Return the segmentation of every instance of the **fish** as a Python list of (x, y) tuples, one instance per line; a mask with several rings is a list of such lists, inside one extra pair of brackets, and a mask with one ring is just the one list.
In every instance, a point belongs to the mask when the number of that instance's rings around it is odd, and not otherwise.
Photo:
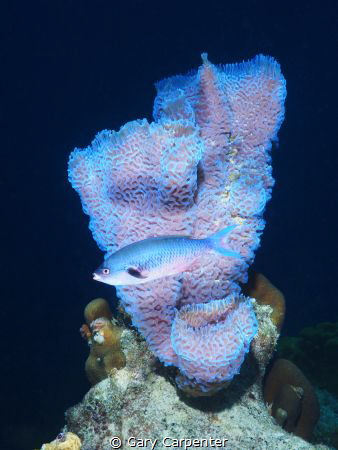
[(231, 225), (206, 238), (200, 239), (180, 235), (151, 237), (128, 245), (123, 247), (107, 257), (104, 261), (93, 273), (93, 279), (113, 286), (142, 284), (153, 280), (185, 272), (190, 270), (197, 265), (201, 255), (210, 250), (214, 251), (225, 257), (238, 258), (243, 258), (240, 254), (224, 247), (223, 241), (237, 225)]

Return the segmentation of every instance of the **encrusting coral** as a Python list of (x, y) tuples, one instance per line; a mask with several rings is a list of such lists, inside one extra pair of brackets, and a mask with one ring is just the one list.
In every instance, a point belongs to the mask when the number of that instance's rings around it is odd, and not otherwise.
[(313, 430), (319, 418), (319, 403), (313, 387), (297, 366), (288, 360), (279, 358), (275, 361), (266, 378), (264, 385), (264, 399), (268, 406), (272, 415), (276, 420), (285, 430), (305, 439), (310, 440), (312, 436)]
[(252, 271), (250, 271), (248, 281), (243, 287), (244, 294), (254, 298), (261, 305), (269, 305), (272, 309), (271, 319), (279, 331), (281, 330), (284, 320), (285, 314), (285, 299), (283, 293), (270, 282), (263, 274)]
[(50, 443), (43, 444), (41, 448), (41, 450), (81, 450), (81, 441), (79, 437), (75, 434), (71, 432), (70, 432), (65, 433), (63, 432), (58, 435), (56, 439)]
[(92, 300), (86, 307), (84, 315), (87, 323), (82, 326), (80, 330), (81, 334), (87, 341), (90, 346), (90, 353), (86, 362), (85, 367), (86, 373), (89, 380), (92, 385), (106, 378), (114, 368), (121, 369), (125, 364), (125, 357), (121, 349), (120, 342), (122, 328), (112, 323), (112, 313), (106, 300), (101, 298)]
[[(129, 244), (151, 237), (167, 235), (185, 235), (197, 238), (203, 238), (230, 226), (236, 226), (223, 244), (241, 256), (240, 258), (225, 257), (213, 251), (206, 252), (199, 260), (199, 264), (184, 273), (132, 286), (117, 286), (117, 293), (124, 308), (156, 356), (166, 365), (178, 367), (182, 371), (175, 381), (182, 387), (200, 385), (202, 391), (207, 390), (217, 366), (222, 368), (223, 378), (217, 380), (221, 384), (229, 380), (229, 375), (238, 373), (256, 329), (252, 300), (249, 298), (235, 304), (240, 311), (235, 315), (233, 306), (226, 308), (219, 317), (220, 325), (208, 324), (208, 331), (204, 337), (211, 354), (204, 358), (204, 371), (199, 373), (186, 361), (203, 358), (190, 345), (190, 339), (199, 339), (200, 330), (190, 327), (187, 334), (181, 324), (180, 311), (184, 306), (201, 314), (208, 306), (193, 309), (199, 304), (231, 304), (231, 297), (240, 295), (240, 283), (247, 282), (247, 269), (252, 262), (265, 224), (262, 215), (274, 182), (270, 162), (270, 150), (284, 117), (285, 81), (278, 64), (273, 58), (259, 55), (251, 61), (223, 66), (214, 66), (203, 53), (201, 66), (196, 72), (163, 80), (156, 85), (157, 91), (154, 107), (154, 123), (141, 119), (127, 124), (118, 132), (104, 131), (98, 134), (89, 148), (73, 150), (69, 162), (69, 179), (81, 198), (84, 211), (90, 216), (90, 228), (99, 247), (108, 255)], [(231, 334), (233, 353), (226, 352), (225, 343), (229, 329)], [(229, 317), (227, 327), (223, 324), (225, 316)], [(243, 333), (242, 324), (251, 325)]]
[(103, 317), (109, 320), (111, 320), (113, 317), (109, 304), (105, 299), (101, 298), (96, 298), (88, 303), (84, 311), (84, 316), (87, 324), (89, 325), (95, 320), (99, 318)]

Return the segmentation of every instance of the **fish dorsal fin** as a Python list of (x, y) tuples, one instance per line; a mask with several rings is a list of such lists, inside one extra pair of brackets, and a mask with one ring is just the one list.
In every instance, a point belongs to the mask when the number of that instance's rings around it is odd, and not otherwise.
[(128, 274), (129, 274), (134, 277), (139, 279), (143, 279), (147, 278), (147, 277), (144, 272), (142, 272), (139, 268), (135, 267), (128, 267), (127, 270)]

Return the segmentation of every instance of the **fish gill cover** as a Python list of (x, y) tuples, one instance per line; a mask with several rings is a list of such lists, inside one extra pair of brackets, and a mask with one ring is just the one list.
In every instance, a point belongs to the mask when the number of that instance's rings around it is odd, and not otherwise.
[(175, 365), (182, 371), (177, 380), (179, 386), (197, 386), (207, 391), (210, 383), (229, 380), (238, 372), (257, 329), (257, 323), (251, 300), (241, 295), (239, 283), (247, 281), (247, 270), (253, 260), (265, 223), (262, 215), (274, 182), (270, 164), (270, 150), (284, 117), (285, 81), (278, 63), (271, 57), (259, 55), (247, 62), (222, 66), (212, 65), (203, 53), (203, 63), (197, 71), (184, 76), (175, 76), (161, 81), (156, 85), (157, 91), (154, 108), (154, 122), (150, 123), (144, 119), (127, 123), (118, 132), (106, 130), (99, 132), (89, 148), (73, 150), (69, 162), (69, 180), (80, 196), (84, 211), (90, 218), (90, 228), (98, 245), (107, 255), (129, 244), (152, 236), (181, 235), (203, 238), (231, 225), (237, 225), (227, 239), (227, 246), (241, 255), (241, 259), (228, 258), (211, 251), (202, 256), (198, 266), (187, 272), (135, 286), (117, 286), (117, 294), (123, 306), (155, 355), (166, 365)]

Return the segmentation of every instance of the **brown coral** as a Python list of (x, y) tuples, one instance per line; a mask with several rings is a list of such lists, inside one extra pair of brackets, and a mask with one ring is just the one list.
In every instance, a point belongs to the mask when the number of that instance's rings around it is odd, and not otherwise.
[(104, 317), (110, 320), (112, 319), (113, 315), (110, 309), (109, 304), (105, 299), (101, 298), (96, 298), (87, 304), (86, 309), (85, 307), (84, 313), (85, 319), (88, 325), (97, 318)]
[(273, 311), (271, 315), (271, 319), (279, 331), (281, 330), (284, 321), (285, 311), (285, 301), (284, 296), (280, 290), (278, 289), (263, 275), (261, 273), (251, 272), (249, 275), (249, 279), (247, 283), (243, 288), (243, 293), (248, 296), (256, 299), (257, 303), (261, 305), (268, 305), (272, 307)]
[(287, 431), (292, 433), (306, 440), (311, 440), (313, 430), (319, 418), (319, 403), (314, 390), (312, 386), (300, 369), (290, 361), (285, 359), (277, 359), (274, 363), (266, 378), (264, 388), (264, 399), (276, 421)]
[(90, 353), (85, 365), (86, 374), (91, 384), (93, 385), (108, 377), (111, 372), (114, 368), (118, 369), (125, 366), (125, 356), (120, 347), (120, 340), (122, 328), (112, 323), (111, 319), (112, 315), (108, 302), (101, 297), (90, 302), (85, 309), (85, 317), (88, 325), (84, 324), (80, 330), (82, 336), (87, 339), (90, 346)]
[(60, 433), (55, 440), (50, 443), (45, 444), (44, 443), (40, 450), (80, 450), (81, 448), (81, 441), (79, 437), (75, 434), (71, 432), (66, 432), (68, 433)]

